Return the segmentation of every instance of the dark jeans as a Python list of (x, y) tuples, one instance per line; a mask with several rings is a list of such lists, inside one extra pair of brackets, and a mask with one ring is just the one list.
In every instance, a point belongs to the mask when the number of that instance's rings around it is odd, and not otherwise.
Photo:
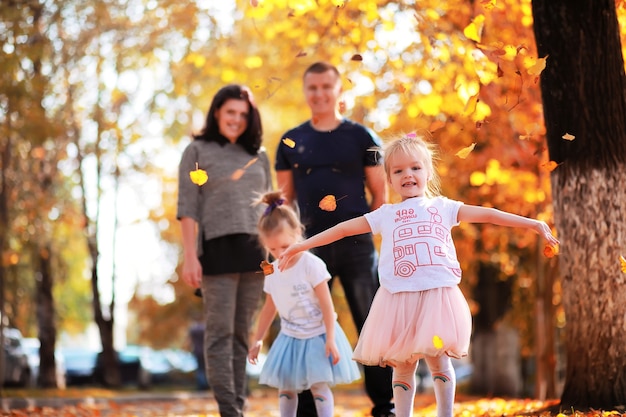
[[(317, 248), (313, 251), (325, 262), (330, 273), (333, 278), (328, 282), (331, 287), (335, 277), (339, 278), (345, 294), (357, 331), (360, 333), (368, 313), (372, 301), (379, 286), (377, 270), (377, 256), (371, 235), (367, 234), (345, 238), (332, 244)], [(391, 367), (364, 366), (365, 389), (373, 404), (372, 415), (376, 415), (390, 411), (393, 407), (391, 400), (393, 395), (392, 386), (392, 371)], [(305, 391), (299, 394), (298, 417), (313, 417), (317, 415), (310, 391)]]

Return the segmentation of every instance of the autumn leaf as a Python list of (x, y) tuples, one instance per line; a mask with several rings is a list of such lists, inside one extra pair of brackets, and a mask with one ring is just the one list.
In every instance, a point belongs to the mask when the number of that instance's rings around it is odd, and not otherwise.
[(485, 19), (484, 15), (480, 14), (481, 15), (476, 16), (470, 24), (464, 28), (463, 33), (467, 38), (476, 42), (480, 42), (482, 34), (482, 31)]
[(471, 145), (462, 149), (458, 151), (455, 155), (462, 159), (465, 159), (474, 149), (476, 145), (476, 143), (472, 143)]
[(332, 211), (336, 210), (337, 206), (337, 202), (346, 197), (348, 196), (346, 195), (338, 199), (333, 195), (327, 195), (320, 201), (319, 206), (322, 210), (328, 211)]
[(285, 145), (291, 148), (294, 148), (295, 146), (295, 141), (289, 138), (284, 138), (282, 141)]
[(476, 109), (477, 104), (479, 100), (478, 97), (478, 93), (469, 98), (469, 99), (465, 106), (464, 111), (464, 115), (469, 115), (473, 113)]
[(558, 246), (556, 246), (546, 245), (544, 248), (543, 253), (546, 258), (552, 258), (558, 254), (559, 253), (559, 249)]
[(572, 141), (575, 139), (575, 136), (568, 133), (564, 133), (566, 134), (561, 137), (565, 140)]
[(307, 55), (307, 53), (303, 51), (300, 51), (296, 56), (296, 58), (302, 57)]
[(435, 120), (437, 121), (432, 122), (429, 127), (428, 129), (430, 132), (434, 132), (439, 129), (445, 126), (445, 122), (439, 120)]
[(231, 179), (235, 181), (240, 179), (244, 174), (247, 169), (248, 168), (258, 160), (258, 157), (254, 157), (256, 158), (253, 158), (244, 165), (244, 167), (240, 168), (233, 172), (232, 176), (231, 174)]
[(550, 172), (554, 170), (559, 164), (554, 161), (550, 161), (541, 165), (541, 166)]
[(621, 272), (625, 274), (626, 274), (626, 258), (625, 260), (624, 256), (620, 256), (620, 262)]
[(352, 61), (363, 61), (363, 57), (359, 54), (354, 54), (351, 58)]
[(332, 211), (336, 210), (337, 206), (337, 201), (334, 195), (327, 195), (320, 201), (319, 206), (320, 208), (325, 211)]
[(547, 57), (537, 59), (537, 61), (534, 65), (530, 66), (527, 70), (528, 74), (533, 75), (540, 75), (543, 70), (545, 69), (546, 65), (546, 61), (548, 57), (548, 55), (545, 56)]
[(192, 171), (189, 173), (191, 181), (199, 186), (201, 186), (207, 182), (208, 180), (208, 175), (206, 171), (198, 168), (198, 164), (196, 161), (196, 169)]
[(274, 273), (274, 270), (273, 265), (265, 260), (263, 260), (260, 265), (264, 275), (266, 276)]
[(441, 349), (443, 346), (443, 341), (439, 336), (435, 335), (432, 340), (433, 344), (433, 346), (437, 349)]

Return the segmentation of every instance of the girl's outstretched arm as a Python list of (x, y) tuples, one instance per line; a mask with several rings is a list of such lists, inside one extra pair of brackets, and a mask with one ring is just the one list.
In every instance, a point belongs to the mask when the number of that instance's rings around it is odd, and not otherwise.
[(458, 215), (458, 220), (473, 223), (490, 223), (496, 225), (511, 227), (518, 227), (531, 229), (542, 235), (549, 244), (554, 246), (559, 244), (559, 241), (554, 237), (550, 228), (545, 222), (529, 218), (506, 212), (493, 208), (469, 205), (462, 205), (459, 210)]
[(340, 359), (337, 346), (335, 342), (335, 320), (336, 320), (333, 302), (331, 296), (327, 281), (323, 281), (314, 288), (315, 293), (319, 301), (322, 312), (324, 324), (326, 329), (326, 355), (331, 357), (333, 364), (337, 364)]
[(292, 245), (283, 252), (279, 258), (278, 263), (279, 270), (284, 270), (290, 258), (298, 253), (312, 248), (326, 245), (332, 243), (345, 237), (371, 232), (371, 227), (363, 215), (340, 223), (301, 242)]
[(263, 339), (271, 324), (276, 314), (276, 308), (271, 295), (266, 293), (265, 296), (265, 302), (259, 314), (257, 329), (255, 333), (254, 338), (248, 353), (248, 359), (251, 364), (256, 364), (259, 352), (263, 344)]

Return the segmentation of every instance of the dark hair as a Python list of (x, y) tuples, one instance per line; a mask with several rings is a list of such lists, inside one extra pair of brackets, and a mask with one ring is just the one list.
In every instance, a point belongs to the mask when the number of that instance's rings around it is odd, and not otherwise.
[(303, 79), (307, 74), (312, 73), (319, 74), (324, 73), (328, 71), (332, 71), (336, 75), (339, 80), (340, 74), (337, 68), (333, 65), (327, 62), (320, 61), (310, 65), (305, 71), (303, 75)]
[(226, 101), (232, 99), (239, 100), (243, 100), (247, 102), (250, 110), (248, 116), (247, 127), (243, 134), (238, 138), (236, 143), (240, 144), (250, 155), (256, 155), (261, 146), (262, 138), (262, 125), (259, 111), (254, 102), (253, 94), (248, 87), (236, 84), (223, 86), (215, 95), (206, 116), (205, 125), (199, 134), (192, 135), (194, 139), (199, 140), (213, 141), (223, 145), (227, 143), (228, 139), (224, 138), (219, 132), (219, 128), (215, 115), (216, 111), (222, 107)]

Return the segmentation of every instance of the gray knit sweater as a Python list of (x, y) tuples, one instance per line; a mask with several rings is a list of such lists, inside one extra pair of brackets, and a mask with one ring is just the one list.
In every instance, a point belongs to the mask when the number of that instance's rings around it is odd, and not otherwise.
[[(227, 235), (243, 233), (257, 235), (256, 223), (263, 208), (252, 204), (261, 193), (271, 190), (272, 184), (269, 160), (263, 147), (256, 156), (249, 155), (240, 145), (229, 143), (222, 146), (215, 142), (209, 142), (202, 140), (193, 140), (184, 151), (179, 167), (179, 177), (177, 218), (191, 217), (199, 224), (198, 249), (199, 256), (202, 249), (202, 239), (207, 240)], [(208, 173), (208, 181), (200, 187), (190, 180), (190, 172), (196, 169), (196, 162), (199, 168)]]

